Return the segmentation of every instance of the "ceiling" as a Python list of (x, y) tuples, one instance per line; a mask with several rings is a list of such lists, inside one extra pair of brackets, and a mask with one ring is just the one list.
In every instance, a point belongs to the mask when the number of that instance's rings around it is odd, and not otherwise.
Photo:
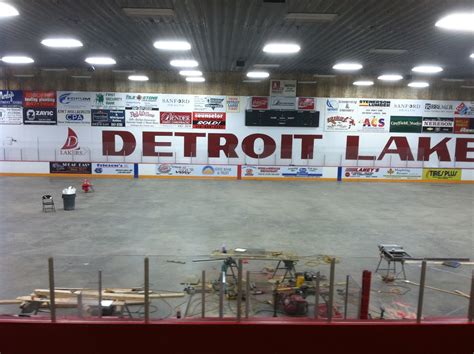
[[(341, 60), (356, 60), (365, 65), (362, 74), (375, 75), (388, 71), (395, 71), (406, 75), (414, 65), (422, 63), (436, 63), (446, 68), (441, 77), (474, 79), (474, 60), (468, 58), (474, 50), (474, 33), (462, 33), (440, 30), (433, 25), (444, 14), (458, 10), (474, 11), (474, 0), (288, 0), (284, 3), (265, 3), (261, 0), (135, 0), (11, 0), (12, 4), (19, 10), (21, 16), (0, 20), (0, 56), (16, 53), (29, 55), (35, 59), (35, 67), (63, 67), (72, 68), (85, 67), (84, 58), (91, 55), (104, 54), (113, 56), (117, 61), (116, 69), (172, 70), (168, 61), (177, 58), (195, 58), (200, 64), (200, 69), (205, 72), (246, 71), (256, 63), (277, 63), (281, 67), (269, 69), (273, 73), (332, 74), (332, 64)], [(130, 18), (122, 11), (122, 7), (154, 7), (175, 9), (175, 18)], [(72, 36), (81, 40), (85, 47), (72, 50), (54, 50), (41, 45), (40, 40), (51, 36)], [(301, 52), (295, 55), (277, 56), (262, 52), (263, 44), (270, 41), (294, 41), (301, 45)], [(153, 48), (153, 42), (159, 39), (176, 39), (187, 39), (192, 45), (192, 50), (185, 54), (162, 52)], [(335, 13), (339, 16), (332, 22), (314, 23), (287, 21), (284, 15), (289, 12)], [(372, 48), (406, 49), (406, 54), (392, 55), (369, 53)], [(236, 59), (245, 59), (244, 68), (236, 67)]]

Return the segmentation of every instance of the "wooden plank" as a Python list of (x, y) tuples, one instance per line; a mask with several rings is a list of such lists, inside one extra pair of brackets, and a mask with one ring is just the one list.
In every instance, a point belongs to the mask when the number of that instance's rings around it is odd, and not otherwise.
[[(439, 288), (426, 285), (425, 284), (425, 288), (441, 292), (458, 296), (461, 296), (469, 299), (470, 297), (470, 296), (458, 290), (452, 291)], [(409, 280), (403, 280), (403, 282), (417, 286), (420, 286), (420, 284), (413, 282)]]
[(0, 300), (0, 305), (4, 305), (17, 304), (21, 304), (23, 301), (16, 299), (12, 299), (8, 300)]
[[(113, 293), (102, 291), (102, 299), (123, 300), (144, 300), (144, 294), (135, 294)], [(98, 297), (98, 291), (92, 290), (74, 292), (61, 290), (55, 290), (55, 294), (57, 298), (61, 298), (76, 297), (80, 293), (82, 293), (83, 298), (92, 297)], [(150, 292), (149, 297), (151, 299), (171, 298), (184, 297), (184, 292), (176, 293), (156, 293)], [(35, 295), (49, 297), (50, 292), (49, 289), (35, 289), (34, 291)]]

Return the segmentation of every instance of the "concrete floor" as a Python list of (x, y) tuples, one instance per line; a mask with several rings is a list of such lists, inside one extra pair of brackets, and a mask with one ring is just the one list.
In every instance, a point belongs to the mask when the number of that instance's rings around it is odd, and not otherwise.
[[(350, 273), (358, 282), (362, 270), (375, 268), (377, 261), (379, 243), (395, 243), (403, 245), (410, 254), (419, 257), (474, 257), (474, 188), (469, 185), (446, 185), (407, 183), (266, 182), (252, 181), (150, 180), (93, 179), (96, 191), (87, 195), (78, 190), (75, 211), (62, 211), (61, 190), (71, 184), (80, 189), (80, 179), (66, 178), (50, 178), (4, 177), (0, 182), (0, 299), (29, 293), (34, 287), (47, 287), (46, 258), (54, 255), (60, 286), (91, 286), (95, 280), (95, 270), (102, 269), (109, 286), (133, 286), (141, 284), (143, 255), (150, 255), (156, 264), (155, 274), (159, 274), (154, 285), (158, 289), (183, 290), (177, 278), (200, 273), (200, 269), (217, 270), (221, 265), (190, 262), (193, 257), (207, 255), (224, 244), (229, 248), (239, 247), (289, 251), (302, 255), (331, 254), (342, 258), (338, 268), (339, 279)], [(462, 270), (441, 269), (432, 280), (468, 292), (469, 268)], [(41, 210), (42, 194), (52, 194), (56, 202), (57, 212), (45, 214)], [(464, 312), (462, 299), (453, 299), (453, 306), (441, 311)], [(412, 280), (418, 281), (419, 265), (408, 265)], [(171, 259), (183, 259), (188, 263), (177, 271), (177, 265), (165, 262)], [(442, 296), (433, 306), (433, 314), (446, 300)]]

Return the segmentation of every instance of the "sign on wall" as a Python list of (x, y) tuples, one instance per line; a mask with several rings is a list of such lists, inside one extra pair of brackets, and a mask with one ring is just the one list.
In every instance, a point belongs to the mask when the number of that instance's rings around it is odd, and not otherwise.
[(252, 97), (251, 98), (251, 109), (260, 110), (264, 110), (269, 109), (269, 101), (268, 97), (254, 96)]
[(240, 100), (239, 96), (227, 96), (226, 99), (227, 108), (226, 111), (228, 113), (239, 113), (240, 111)]
[(457, 134), (474, 134), (474, 118), (455, 118), (454, 121), (454, 133)]
[(159, 126), (160, 120), (160, 112), (156, 110), (150, 110), (145, 109), (141, 110), (125, 110), (125, 119), (126, 123), (125, 123), (127, 127), (154, 127)]
[(182, 128), (191, 128), (193, 119), (192, 118), (192, 112), (165, 112), (161, 111), (160, 114), (160, 124), (171, 127)]
[(19, 107), (9, 106), (11, 107), (8, 106), (4, 107), (0, 107), (0, 124), (3, 125), (17, 125), (22, 124), (23, 120), (23, 109)]
[(91, 110), (91, 120), (92, 126), (109, 127), (125, 127), (125, 110), (118, 110), (96, 109)]
[(454, 111), (455, 116), (465, 116), (474, 117), (474, 102), (460, 102), (455, 108), (455, 113)]
[(356, 131), (356, 124), (358, 105), (358, 101), (354, 99), (331, 99), (327, 98), (325, 104), (326, 114), (325, 131)]
[(97, 109), (125, 110), (125, 99), (126, 95), (125, 93), (105, 92), (94, 92), (92, 96), (92, 108)]
[(390, 116), (390, 132), (409, 133), (421, 133), (422, 125), (422, 116)]
[(23, 91), (23, 108), (56, 108), (56, 91)]
[(92, 163), (92, 174), (99, 175), (134, 175), (134, 164), (122, 163)]
[(296, 108), (296, 99), (295, 97), (275, 96), (274, 97), (270, 97), (270, 109), (293, 110), (297, 109)]
[(124, 105), (127, 110), (159, 110), (159, 97), (157, 94), (135, 93), (125, 93), (125, 100)]
[(454, 125), (454, 118), (432, 117), (423, 117), (422, 126), (422, 131), (428, 133), (453, 133)]
[(57, 114), (57, 121), (58, 125), (86, 125), (91, 126), (91, 109), (58, 109)]
[(437, 168), (426, 168), (424, 169), (423, 170), (423, 179), (436, 181), (437, 180), (456, 181), (460, 181), (462, 176), (462, 171), (461, 169)]
[(193, 112), (193, 128), (200, 129), (225, 129), (226, 123), (226, 113), (212, 112)]
[(228, 177), (235, 178), (237, 177), (237, 166), (211, 165), (203, 165), (181, 164), (157, 164), (156, 167), (156, 175), (161, 176), (170, 176), (193, 177), (219, 177), (224, 178)]
[(23, 108), (23, 123), (27, 125), (31, 124), (34, 125), (57, 125), (57, 113), (56, 108)]
[(161, 111), (172, 112), (189, 112), (193, 111), (194, 107), (194, 97), (190, 95), (168, 94), (160, 95), (160, 105), (159, 107)]
[(0, 90), (0, 106), (22, 106), (23, 102), (23, 91), (19, 90)]
[(241, 175), (243, 179), (248, 178), (315, 178), (319, 178), (323, 177), (323, 167), (293, 166), (261, 166), (241, 165)]
[(93, 92), (86, 92), (64, 91), (57, 91), (57, 106), (58, 110), (80, 109), (81, 110), (89, 110), (89, 114), (91, 108), (92, 102)]
[(271, 80), (270, 83), (270, 96), (289, 96), (296, 97), (296, 93), (297, 81), (295, 80)]
[(203, 112), (225, 112), (226, 110), (225, 102), (226, 96), (194, 96), (194, 111)]
[(50, 162), (50, 173), (55, 174), (91, 174), (92, 170), (91, 163), (85, 162)]
[(298, 105), (297, 109), (300, 110), (315, 110), (315, 99), (312, 97), (298, 97)]

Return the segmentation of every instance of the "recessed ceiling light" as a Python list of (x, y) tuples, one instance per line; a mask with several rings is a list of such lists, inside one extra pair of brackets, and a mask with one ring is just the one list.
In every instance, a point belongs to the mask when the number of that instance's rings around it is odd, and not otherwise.
[(72, 75), (71, 77), (75, 79), (90, 79), (91, 77), (92, 76), (84, 75)]
[(65, 68), (41, 68), (41, 71), (50, 72), (63, 72), (68, 70)]
[(462, 79), (447, 78), (443, 78), (440, 80), (447, 82), (463, 82), (466, 80)]
[(470, 85), (461, 85), (461, 88), (474, 89), (474, 86)]
[(3, 61), (3, 62), (11, 64), (26, 64), (33, 63), (34, 61), (32, 58), (24, 56), (5, 56), (0, 59)]
[(157, 41), (153, 44), (155, 48), (162, 50), (167, 50), (184, 51), (189, 50), (191, 49), (191, 45), (189, 42), (185, 41)]
[(11, 5), (1, 2), (0, 3), (0, 18), (7, 17), (11, 17), (20, 15), (16, 8)]
[(332, 21), (339, 15), (335, 14), (315, 13), (287, 13), (285, 17), (286, 20), (292, 20), (304, 22), (327, 22)]
[(144, 17), (151, 18), (167, 16), (175, 16), (175, 12), (173, 9), (159, 8), (144, 8), (138, 7), (140, 8), (122, 8), (122, 9), (127, 16), (132, 17)]
[(456, 13), (450, 14), (442, 18), (436, 22), (435, 26), (441, 28), (450, 30), (465, 31), (474, 31), (474, 12), (468, 12), (466, 13)]
[(437, 73), (443, 71), (443, 68), (439, 66), (429, 65), (420, 65), (422, 66), (417, 66), (411, 69), (415, 72), (426, 73)]
[(49, 38), (42, 40), (40, 43), (48, 47), (57, 48), (71, 48), (82, 47), (83, 43), (80, 41), (76, 39), (68, 38)]
[(269, 73), (268, 72), (260, 71), (251, 71), (247, 73), (246, 76), (250, 78), (267, 78), (269, 77)]
[(281, 65), (279, 64), (254, 64), (253, 67), (258, 68), (277, 68)]
[(358, 63), (354, 63), (345, 62), (341, 63), (338, 63), (333, 66), (333, 69), (337, 70), (346, 71), (354, 71), (362, 69), (364, 67), (360, 64)]
[(180, 75), (185, 76), (194, 76), (199, 77), (197, 76), (202, 76), (202, 72), (198, 70), (181, 70), (179, 73)]
[(385, 75), (380, 75), (378, 78), (378, 80), (387, 81), (398, 81), (403, 79), (403, 77), (402, 75), (394, 74), (383, 74)]
[(247, 80), (243, 80), (242, 82), (247, 83), (261, 83), (262, 81), (263, 80), (251, 79), (245, 79)]
[(21, 78), (31, 78), (35, 76), (34, 74), (14, 74), (14, 77)]
[(374, 85), (374, 82), (372, 81), (357, 81), (353, 82), (353, 85), (358, 86), (370, 86)]
[(267, 53), (276, 54), (287, 54), (296, 53), (300, 51), (300, 46), (296, 44), (290, 43), (269, 43), (264, 46), (263, 51)]
[(107, 57), (89, 57), (85, 59), (85, 62), (95, 65), (111, 65), (116, 64), (116, 62), (113, 58)]
[(205, 80), (205, 78), (203, 77), (186, 77), (186, 81), (189, 82), (204, 82)]
[(128, 76), (128, 78), (130, 81), (147, 81), (149, 80), (148, 76), (142, 75), (132, 75)]
[(180, 67), (196, 67), (198, 66), (198, 62), (194, 60), (171, 60), (170, 63), (171, 66)]
[(333, 74), (332, 74), (314, 74), (313, 77), (326, 78), (333, 78), (337, 76)]
[(418, 88), (424, 88), (429, 86), (429, 83), (425, 82), (412, 82), (408, 84), (409, 87)]
[(369, 53), (376, 54), (396, 55), (398, 55), (406, 53), (409, 50), (401, 49), (390, 49), (378, 48), (374, 48), (369, 50)]
[(470, 55), (471, 56), (469, 57), (474, 59), (474, 53), (471, 53)]

